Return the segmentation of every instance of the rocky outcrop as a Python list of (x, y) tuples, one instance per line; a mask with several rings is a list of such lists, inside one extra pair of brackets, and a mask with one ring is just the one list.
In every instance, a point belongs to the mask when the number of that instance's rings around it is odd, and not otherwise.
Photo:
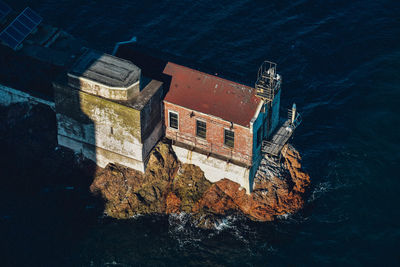
[[(272, 176), (258, 172), (251, 195), (246, 194), (245, 190), (241, 190), (239, 184), (226, 179), (221, 180), (212, 185), (197, 204), (194, 207), (193, 211), (196, 213), (209, 212), (219, 214), (224, 214), (231, 211), (239, 211), (243, 213), (253, 220), (264, 221), (272, 221), (276, 216), (290, 214), (295, 212), (303, 207), (304, 202), (303, 195), (310, 182), (309, 175), (302, 171), (300, 162), (301, 158), (298, 152), (292, 147), (287, 145), (283, 151), (283, 156), (284, 160), (282, 168), (283, 172), (276, 176)], [(279, 165), (271, 161), (262, 163), (265, 165)]]
[(197, 167), (193, 165), (181, 165), (176, 158), (170, 146), (164, 143), (160, 143), (151, 154), (145, 174), (119, 165), (110, 164), (104, 169), (98, 169), (93, 183), (90, 188), (92, 192), (101, 194), (106, 201), (105, 212), (110, 216), (117, 218), (128, 218), (138, 214), (191, 212), (192, 207), (201, 197), (204, 193), (212, 184), (205, 179), (201, 170)]
[[(13, 179), (3, 179), (5, 192), (18, 192), (22, 195), (32, 194), (42, 190), (51, 190), (56, 198), (67, 197), (58, 191), (62, 187), (68, 192), (68, 202), (75, 204), (67, 214), (87, 214), (86, 206), (97, 206), (97, 199), (93, 197), (88, 205), (86, 196), (82, 197), (80, 192), (84, 191), (92, 180), (91, 191), (101, 196), (105, 201), (105, 212), (110, 216), (117, 218), (129, 218), (137, 214), (160, 213), (189, 213), (193, 215), (194, 222), (203, 226), (212, 226), (215, 218), (238, 212), (242, 213), (254, 220), (265, 221), (271, 220), (280, 215), (294, 213), (304, 205), (303, 195), (309, 184), (309, 176), (302, 171), (300, 154), (292, 147), (288, 145), (283, 151), (282, 163), (263, 159), (260, 169), (256, 176), (253, 193), (248, 196), (238, 184), (226, 179), (213, 184), (204, 178), (202, 171), (194, 165), (182, 164), (178, 161), (172, 149), (168, 144), (160, 142), (150, 156), (146, 174), (118, 165), (108, 165), (105, 169), (97, 168), (92, 162), (83, 160), (71, 151), (57, 146), (57, 132), (54, 112), (46, 106), (21, 103), (5, 108), (0, 108), (0, 142), (2, 146), (2, 156), (1, 164), (4, 177), (9, 177)], [(71, 192), (76, 193), (71, 199)], [(98, 203), (101, 210), (103, 203)]]
[(293, 213), (300, 209), (304, 205), (303, 195), (310, 182), (308, 174), (301, 170), (301, 156), (290, 144), (285, 147), (282, 154), (283, 158), (282, 162), (275, 162), (267, 159), (263, 160), (259, 171), (256, 175), (253, 192), (249, 195), (235, 182), (225, 179), (212, 183), (206, 180), (200, 168), (194, 165), (179, 163), (170, 145), (160, 142), (151, 154), (147, 169), (145, 174), (117, 165), (109, 165), (104, 169), (98, 169), (90, 189), (94, 193), (101, 194), (106, 201), (105, 213), (116, 218), (129, 218), (137, 214), (160, 213), (179, 213), (183, 212), (192, 214), (197, 223), (203, 226), (210, 225), (213, 216), (224, 215), (239, 212), (254, 220), (263, 221), (271, 221), (278, 216)]

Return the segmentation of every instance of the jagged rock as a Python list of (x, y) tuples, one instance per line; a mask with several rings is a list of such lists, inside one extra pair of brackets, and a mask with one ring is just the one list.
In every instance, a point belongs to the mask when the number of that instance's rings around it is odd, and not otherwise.
[(183, 164), (180, 170), (181, 174), (179, 174), (174, 178), (172, 190), (181, 200), (180, 210), (184, 212), (188, 213), (192, 212), (192, 208), (199, 200), (203, 195), (206, 190), (213, 184), (205, 178), (203, 173), (199, 167), (192, 165), (187, 164)]
[(165, 212), (169, 214), (174, 213), (180, 213), (181, 199), (176, 196), (173, 192), (169, 192), (166, 199), (166, 208)]
[(301, 156), (292, 146), (286, 145), (283, 151), (283, 164), (271, 162), (265, 159), (262, 164), (268, 172), (261, 170), (255, 179), (254, 190), (249, 196), (239, 184), (227, 179), (221, 180), (213, 184), (206, 179), (200, 168), (194, 165), (179, 163), (170, 145), (161, 141), (151, 154), (147, 169), (145, 174), (117, 165), (109, 165), (103, 170), (98, 171), (91, 187), (92, 192), (101, 194), (106, 201), (105, 212), (110, 216), (117, 218), (128, 218), (136, 214), (159, 213), (178, 213), (185, 212), (193, 215), (194, 224), (204, 227), (211, 227), (220, 216), (240, 212), (254, 220), (263, 221), (273, 221), (277, 216), (294, 213), (304, 205), (303, 194), (310, 182), (309, 176), (301, 170)]

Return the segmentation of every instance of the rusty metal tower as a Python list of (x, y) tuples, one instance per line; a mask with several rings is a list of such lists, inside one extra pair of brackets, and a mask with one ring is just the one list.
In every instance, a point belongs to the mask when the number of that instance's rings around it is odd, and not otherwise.
[(268, 104), (272, 103), (275, 96), (279, 91), (281, 87), (281, 76), (276, 73), (276, 68), (277, 64), (273, 62), (268, 61), (264, 61), (260, 67), (258, 71), (257, 79), (255, 85), (256, 91), (257, 96), (261, 98), (265, 102)]

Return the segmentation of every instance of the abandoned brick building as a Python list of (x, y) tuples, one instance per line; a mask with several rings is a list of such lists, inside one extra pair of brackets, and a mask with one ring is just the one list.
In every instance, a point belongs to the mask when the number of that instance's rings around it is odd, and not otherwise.
[(206, 178), (213, 182), (226, 178), (237, 182), (249, 193), (252, 189), (253, 178), (261, 160), (261, 150), (262, 140), (270, 135), (278, 125), (280, 91), (276, 93), (275, 102), (275, 108), (268, 108), (263, 100), (257, 96), (256, 89), (179, 65), (170, 62), (165, 66), (164, 73), (171, 76), (169, 91), (164, 99), (164, 112), (165, 134), (167, 138), (173, 141), (173, 148), (179, 159), (185, 163), (192, 163), (200, 167), (204, 172)]

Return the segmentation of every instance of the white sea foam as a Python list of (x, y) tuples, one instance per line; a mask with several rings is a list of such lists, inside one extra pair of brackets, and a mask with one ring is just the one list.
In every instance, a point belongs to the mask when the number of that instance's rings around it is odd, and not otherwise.
[(281, 220), (286, 220), (292, 215), (289, 213), (281, 215), (279, 215), (276, 217)]
[(332, 184), (329, 182), (322, 182), (317, 184), (312, 192), (310, 197), (308, 201), (308, 202), (312, 202), (318, 199), (324, 194), (329, 191), (332, 190)]
[(200, 243), (204, 237), (203, 235), (199, 233), (199, 229), (193, 226), (190, 221), (192, 215), (185, 213), (181, 213), (179, 214), (169, 214), (168, 218), (169, 224), (169, 234), (176, 240), (177, 240), (180, 248), (184, 248), (188, 246), (194, 247), (198, 247)]
[(121, 263), (119, 263), (115, 261), (110, 261), (112, 262), (106, 262), (105, 261), (104, 266), (128, 266), (128, 265)]
[(143, 216), (143, 214), (136, 214), (129, 217), (131, 219), (137, 219)]
[(214, 224), (214, 229), (218, 231), (221, 231), (227, 229), (231, 229), (233, 228), (233, 224), (236, 220), (234, 216), (228, 216), (226, 217), (225, 217), (216, 221)]

